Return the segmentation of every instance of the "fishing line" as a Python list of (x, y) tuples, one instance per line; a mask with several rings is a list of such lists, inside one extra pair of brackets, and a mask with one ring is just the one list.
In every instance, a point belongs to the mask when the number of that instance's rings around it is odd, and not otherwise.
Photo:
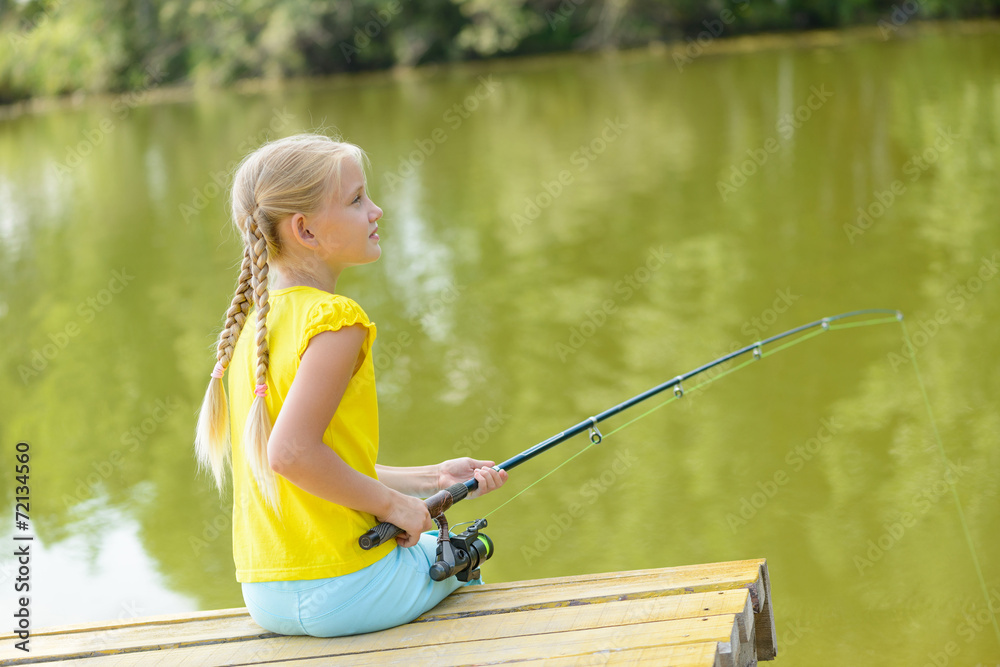
[(752, 357), (735, 366), (712, 376), (687, 390), (681, 390), (655, 406), (606, 433), (596, 443), (592, 440), (583, 448), (530, 484), (500, 505), (485, 514), (484, 518), (488, 517), (502, 508), (564, 466), (594, 446), (632, 424), (682, 397), (685, 392), (694, 392), (728, 375), (760, 360), (831, 330), (852, 328), (902, 321), (898, 315), (894, 317), (876, 318), (855, 322), (839, 323), (831, 322), (824, 327), (798, 337), (771, 349), (763, 350), (763, 342), (757, 343), (758, 349)]
[[(905, 322), (900, 312), (894, 317), (876, 318), (855, 322), (824, 322), (825, 326), (766, 351), (762, 349), (763, 343), (758, 343), (752, 358), (706, 379), (687, 391), (694, 392), (765, 357), (778, 353), (830, 330), (854, 328), (896, 322), (900, 324), (905, 344), (912, 362), (940, 455), (947, 471), (951, 466), (944, 447), (916, 358), (916, 348), (912, 345)], [(682, 397), (685, 391), (677, 392), (675, 387), (675, 394), (641, 414), (618, 426), (596, 440), (592, 439), (587, 445), (485, 515), (487, 517), (501, 509), (542, 481), (599, 443), (647, 416)], [(968, 528), (960, 498), (953, 478), (949, 478), (949, 486), (954, 499), (961, 526), (998, 642), (1000, 642), (1000, 627), (992, 607), (984, 575)]]
[[(998, 642), (1000, 642), (1000, 627), (993, 609), (984, 576), (968, 529), (960, 499), (955, 485), (954, 478), (948, 478), (949, 484), (956, 506), (960, 522), (986, 604)], [(929, 399), (916, 358), (916, 349), (911, 343), (905, 323), (900, 319), (905, 343), (916, 374), (940, 455), (947, 471), (951, 469), (951, 465), (946, 454)]]

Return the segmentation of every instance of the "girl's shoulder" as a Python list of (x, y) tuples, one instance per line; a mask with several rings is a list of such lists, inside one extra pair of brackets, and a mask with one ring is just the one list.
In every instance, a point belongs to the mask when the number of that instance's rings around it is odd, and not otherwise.
[(367, 319), (367, 315), (359, 304), (349, 297), (324, 291), (314, 287), (301, 285), (274, 290), (270, 290), (269, 297), (278, 297), (292, 302), (299, 309), (304, 306), (318, 313), (335, 313), (339, 311), (358, 314)]
[(362, 324), (368, 331), (366, 348), (375, 338), (375, 326), (361, 306), (351, 298), (342, 295), (330, 293), (316, 288), (304, 286), (297, 286), (274, 291), (280, 300), (288, 300), (286, 312), (297, 320), (297, 329), (301, 330), (299, 341), (299, 356), (304, 353), (310, 339), (316, 335), (325, 331), (333, 331), (356, 324)]

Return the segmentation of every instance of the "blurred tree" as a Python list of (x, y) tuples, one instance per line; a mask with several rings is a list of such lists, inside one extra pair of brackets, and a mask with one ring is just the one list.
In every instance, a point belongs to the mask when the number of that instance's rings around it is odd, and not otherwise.
[[(692, 37), (719, 25), (725, 17), (725, 36), (763, 30), (833, 27), (859, 23), (873, 24), (899, 10), (891, 0), (794, 0), (759, 2), (748, 0), (487, 0), (369, 0), (324, 2), (317, 0), (77, 0), (0, 0), (0, 103), (38, 95), (56, 95), (74, 92), (137, 90), (168, 81), (218, 86), (246, 78), (280, 78), (456, 60), (576, 49), (585, 50), (643, 45), (651, 41)], [(918, 18), (952, 18), (997, 15), (1000, 0), (925, 0), (919, 4)]]

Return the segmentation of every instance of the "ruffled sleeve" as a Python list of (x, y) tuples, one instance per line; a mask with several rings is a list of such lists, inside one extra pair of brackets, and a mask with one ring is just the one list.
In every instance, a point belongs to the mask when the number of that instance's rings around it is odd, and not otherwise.
[(361, 323), (368, 330), (362, 348), (363, 356), (368, 356), (376, 336), (376, 328), (363, 310), (356, 302), (349, 298), (332, 294), (329, 298), (325, 298), (312, 306), (307, 316), (304, 330), (297, 351), (300, 360), (311, 339), (320, 333), (327, 331), (336, 331), (343, 327)]

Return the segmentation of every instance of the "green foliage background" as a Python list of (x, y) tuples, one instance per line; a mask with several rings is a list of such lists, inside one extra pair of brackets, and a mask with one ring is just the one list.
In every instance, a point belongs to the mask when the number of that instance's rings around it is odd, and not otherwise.
[(712, 0), (341, 0), (330, 2), (315, 0), (0, 0), (0, 103), (34, 96), (86, 92), (139, 90), (166, 82), (220, 86), (245, 78), (282, 78), (509, 55), (636, 46), (655, 40), (683, 40), (696, 36), (728, 10), (735, 18), (724, 27), (726, 36), (759, 31), (835, 27), (884, 21), (905, 5), (920, 19), (976, 17), (998, 14), (1000, 0), (897, 0)]

